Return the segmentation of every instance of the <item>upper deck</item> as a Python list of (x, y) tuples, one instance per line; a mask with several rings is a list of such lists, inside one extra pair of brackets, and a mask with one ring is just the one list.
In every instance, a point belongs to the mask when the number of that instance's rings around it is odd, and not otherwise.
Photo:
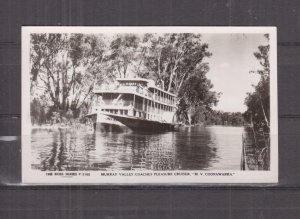
[(176, 102), (176, 95), (172, 93), (165, 91), (162, 89), (155, 86), (155, 82), (152, 80), (145, 79), (141, 78), (118, 78), (117, 80), (118, 84), (114, 86), (109, 85), (107, 86), (103, 86), (99, 89), (95, 89), (94, 92), (96, 94), (129, 94), (133, 94), (150, 100), (154, 100), (155, 102), (159, 102), (159, 103), (171, 106), (174, 106)]

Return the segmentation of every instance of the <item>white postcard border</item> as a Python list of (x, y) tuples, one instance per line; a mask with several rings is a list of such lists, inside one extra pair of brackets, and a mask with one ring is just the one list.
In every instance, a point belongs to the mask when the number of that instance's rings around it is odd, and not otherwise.
[[(277, 70), (277, 37), (276, 27), (197, 27), (193, 26), (177, 27), (162, 26), (158, 27), (144, 27), (140, 26), (130, 27), (65, 27), (66, 26), (54, 27), (40, 26), (30, 27), (24, 26), (22, 29), (22, 183), (27, 184), (171, 184), (176, 185), (183, 184), (187, 184), (224, 183), (228, 184), (245, 183), (278, 183), (278, 135)], [(40, 171), (31, 169), (31, 140), (30, 133), (31, 129), (30, 114), (30, 65), (29, 61), (30, 41), (30, 34), (33, 33), (182, 33), (180, 32), (199, 33), (261, 33), (270, 33), (270, 39), (270, 119), (271, 128), (270, 131), (271, 140), (270, 153), (270, 171), (196, 171), (123, 171), (58, 171), (64, 175), (47, 175), (52, 172), (54, 174), (54, 171)], [(101, 176), (102, 173), (109, 174), (117, 173), (117, 176)], [(141, 174), (149, 174), (152, 176), (141, 176)], [(172, 174), (168, 176), (161, 175), (168, 173)], [(77, 176), (72, 176), (72, 173), (77, 173)], [(187, 176), (184, 174), (191, 174)]]

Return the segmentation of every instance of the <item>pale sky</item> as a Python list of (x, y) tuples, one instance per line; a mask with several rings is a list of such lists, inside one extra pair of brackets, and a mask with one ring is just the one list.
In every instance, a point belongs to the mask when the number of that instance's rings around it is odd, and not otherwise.
[(207, 74), (207, 76), (212, 82), (214, 86), (213, 90), (222, 93), (217, 106), (214, 109), (231, 112), (244, 112), (246, 108), (244, 101), (247, 92), (251, 92), (255, 89), (250, 85), (254, 84), (256, 85), (259, 79), (258, 74), (250, 74), (249, 71), (261, 68), (258, 60), (254, 57), (253, 53), (258, 51), (258, 45), (267, 45), (267, 39), (261, 34), (212, 34), (202, 34), (202, 41), (208, 43), (209, 47), (209, 51), (213, 54), (210, 58), (203, 60), (209, 63), (210, 70)]

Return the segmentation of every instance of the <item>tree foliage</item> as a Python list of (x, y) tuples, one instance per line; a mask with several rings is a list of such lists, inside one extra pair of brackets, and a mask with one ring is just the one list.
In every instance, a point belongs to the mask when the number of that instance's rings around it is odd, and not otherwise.
[(31, 93), (36, 97), (43, 95), (47, 98), (48, 105), (51, 107), (51, 111), (58, 113), (63, 116), (71, 109), (75, 117), (79, 116), (81, 106), (89, 100), (96, 80), (104, 80), (104, 76), (109, 77), (110, 73), (106, 74), (102, 71), (103, 63), (105, 59), (105, 46), (100, 39), (92, 35), (72, 34), (31, 34), (31, 61), (32, 65), (31, 72)]
[(136, 62), (138, 53), (139, 41), (139, 39), (137, 35), (133, 34), (125, 34), (121, 35), (117, 35), (115, 39), (110, 43), (110, 51), (111, 53), (109, 59), (110, 57), (111, 63), (111, 70), (117, 73), (117, 74), (120, 78), (124, 78), (128, 77), (128, 70), (129, 70), (132, 63)]
[(198, 65), (202, 63), (203, 59), (212, 55), (208, 50), (208, 44), (202, 43), (200, 34), (182, 33), (178, 34), (166, 34), (162, 35), (148, 34), (144, 36), (143, 41), (142, 58), (145, 68), (144, 72), (139, 71), (138, 74), (143, 77), (148, 77), (153, 79), (165, 90), (178, 94), (185, 80), (192, 74), (193, 74)]
[[(267, 131), (270, 127), (270, 70), (269, 57), (269, 53), (270, 45), (260, 45), (257, 52), (254, 53), (254, 55), (260, 63), (261, 67), (262, 68), (255, 71), (250, 72), (260, 75), (260, 79), (257, 85), (254, 86), (255, 91), (252, 93), (248, 93), (248, 94), (245, 100), (245, 103), (247, 107), (247, 111), (244, 114), (245, 120), (253, 125), (255, 129), (262, 129)], [(264, 36), (268, 39), (268, 35)]]
[[(184, 81), (182, 86), (178, 93), (178, 97), (180, 101), (177, 113), (179, 117), (187, 118), (186, 122), (190, 123), (194, 123), (198, 120), (193, 119), (192, 117), (196, 111), (198, 115), (203, 115), (205, 119), (207, 114), (212, 110), (212, 106), (217, 104), (218, 98), (220, 94), (210, 90), (214, 87), (213, 86), (210, 80), (205, 76), (208, 71), (207, 63), (203, 63), (203, 65), (199, 65), (191, 75)], [(182, 116), (179, 115), (182, 114)]]

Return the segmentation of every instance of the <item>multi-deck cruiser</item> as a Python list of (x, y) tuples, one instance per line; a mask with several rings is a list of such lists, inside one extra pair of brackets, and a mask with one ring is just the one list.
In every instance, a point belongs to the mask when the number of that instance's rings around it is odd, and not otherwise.
[(88, 116), (94, 120), (94, 128), (96, 123), (103, 127), (104, 126), (106, 130), (111, 129), (121, 128), (125, 126), (135, 131), (162, 131), (173, 130), (175, 125), (174, 121), (174, 117), (176, 109), (176, 96), (173, 94), (155, 86), (154, 81), (140, 78), (119, 78), (116, 85), (113, 87), (110, 86), (94, 90), (96, 98), (92, 108), (93, 110)]

